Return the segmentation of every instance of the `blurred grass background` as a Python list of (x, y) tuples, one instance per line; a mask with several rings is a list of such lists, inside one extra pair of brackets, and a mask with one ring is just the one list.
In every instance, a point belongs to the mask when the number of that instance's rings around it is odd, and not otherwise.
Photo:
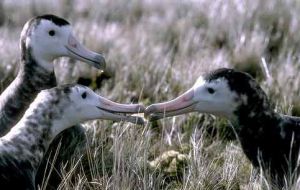
[[(124, 103), (139, 102), (146, 104), (172, 99), (193, 85), (198, 76), (211, 70), (222, 67), (229, 67), (250, 73), (258, 80), (273, 102), (278, 112), (300, 116), (300, 66), (299, 61), (300, 39), (300, 1), (296, 0), (217, 0), (213, 1), (205, 0), (132, 0), (128, 1), (122, 0), (73, 0), (1, 0), (0, 8), (0, 92), (13, 80), (18, 70), (19, 54), (19, 36), (24, 23), (33, 16), (49, 13), (64, 17), (73, 25), (75, 35), (85, 46), (94, 51), (103, 53), (107, 60), (107, 71), (101, 72), (84, 64), (78, 64), (66, 57), (55, 61), (56, 76), (61, 84), (78, 82), (89, 86), (105, 97)], [(93, 121), (85, 124), (89, 141), (88, 149), (80, 159), (72, 161), (72, 169), (64, 171), (64, 179), (59, 189), (221, 189), (256, 189), (273, 189), (251, 165), (244, 155), (226, 120), (209, 115), (193, 113), (188, 115), (165, 119), (145, 126), (141, 126), (125, 123), (114, 123), (106, 121)], [(261, 64), (264, 59), (270, 72), (270, 77), (267, 81)], [(296, 182), (285, 189), (297, 189)]]

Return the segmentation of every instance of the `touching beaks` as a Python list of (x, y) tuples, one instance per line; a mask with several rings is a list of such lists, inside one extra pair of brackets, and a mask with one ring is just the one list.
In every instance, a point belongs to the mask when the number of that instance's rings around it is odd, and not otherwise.
[(92, 66), (102, 70), (104, 70), (106, 66), (105, 58), (100, 54), (89, 50), (79, 43), (76, 39), (71, 33), (68, 39), (68, 44), (65, 46), (68, 51), (68, 55), (72, 58), (85, 62), (91, 65)]
[(188, 113), (194, 111), (195, 111), (195, 106), (197, 102), (195, 101), (194, 100), (194, 89), (191, 89), (186, 92), (173, 100), (167, 102), (161, 103), (153, 104), (147, 107), (145, 111), (145, 115), (149, 115), (149, 119), (152, 120), (156, 120), (160, 119), (164, 117), (169, 117), (182, 114)]
[(145, 107), (143, 105), (139, 104), (124, 104), (116, 103), (112, 101), (102, 97), (100, 97), (100, 106), (97, 106), (98, 109), (101, 110), (102, 115), (101, 118), (116, 121), (126, 121), (137, 124), (143, 125), (145, 123), (144, 122), (143, 118), (137, 116), (125, 115), (127, 114), (142, 113), (145, 111)]

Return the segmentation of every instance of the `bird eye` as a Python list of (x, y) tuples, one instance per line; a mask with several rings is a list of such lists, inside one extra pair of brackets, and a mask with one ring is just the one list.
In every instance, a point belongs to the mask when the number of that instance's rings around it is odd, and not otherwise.
[(209, 87), (208, 89), (207, 87), (207, 90), (210, 94), (214, 94), (215, 92), (215, 90), (214, 89)]
[(53, 30), (51, 30), (47, 33), (51, 36), (54, 36), (55, 35), (55, 31)]
[(85, 92), (84, 93), (83, 92), (81, 96), (84, 100), (87, 96), (87, 93)]

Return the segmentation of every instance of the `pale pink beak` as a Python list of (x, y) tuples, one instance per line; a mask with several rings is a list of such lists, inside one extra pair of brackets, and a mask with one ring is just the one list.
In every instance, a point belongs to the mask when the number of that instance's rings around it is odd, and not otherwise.
[(173, 100), (167, 102), (154, 104), (151, 105), (146, 108), (145, 113), (146, 115), (150, 115), (150, 120), (155, 120), (160, 119), (164, 117), (168, 117), (182, 114), (194, 111), (195, 105), (195, 101), (193, 101), (194, 93), (194, 91), (195, 90), (191, 89), (186, 92)]
[(72, 58), (85, 62), (91, 65), (92, 66), (102, 70), (105, 69), (106, 65), (105, 59), (102, 55), (89, 50), (79, 43), (73, 35), (71, 34), (68, 39), (68, 43), (65, 47), (67, 48), (69, 56)]
[(100, 97), (100, 106), (98, 106), (96, 107), (102, 111), (102, 117), (103, 119), (107, 119), (115, 121), (127, 121), (133, 123), (139, 124), (143, 124), (144, 122), (144, 120), (142, 118), (134, 116), (127, 115), (125, 114), (142, 113), (145, 111), (145, 107), (143, 105), (139, 104), (122, 104), (114, 102), (103, 97)]

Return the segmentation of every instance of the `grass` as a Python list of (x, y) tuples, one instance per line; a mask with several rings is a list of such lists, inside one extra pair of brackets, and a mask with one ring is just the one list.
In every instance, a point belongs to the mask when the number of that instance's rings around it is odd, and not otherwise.
[[(71, 1), (67, 0), (41, 1), (31, 0), (27, 1), (5, 0), (0, 2), (0, 92), (13, 80), (17, 72), (19, 55), (18, 43), (22, 25), (33, 16), (51, 12), (64, 17), (72, 23), (75, 35), (89, 48), (98, 52), (103, 52), (107, 59), (107, 70), (102, 73), (84, 64), (68, 64), (75, 61), (64, 58), (55, 61), (57, 77), (60, 83), (71, 83), (83, 78), (89, 80), (88, 84), (101, 94), (113, 100), (126, 103), (138, 101), (147, 105), (151, 103), (172, 99), (190, 87), (199, 76), (205, 72), (221, 67), (229, 67), (248, 72), (255, 76), (274, 103), (278, 112), (300, 116), (300, 100), (299, 95), (300, 77), (299, 73), (300, 27), (298, 20), (300, 16), (300, 5), (298, 0), (247, 0), (243, 1), (235, 0), (216, 1), (200, 0), (168, 0), (164, 1), (154, 0), (133, 0), (127, 1), (121, 0), (111, 1), (107, 0)], [(239, 144), (231, 133), (228, 122), (221, 118), (196, 113), (172, 118), (141, 126), (125, 123), (114, 123), (106, 121), (93, 121), (85, 124), (89, 141), (87, 150), (78, 162), (75, 158), (72, 162), (72, 170), (64, 172), (64, 180), (59, 189), (180, 189), (184, 190), (197, 189), (250, 189), (257, 190), (272, 189), (260, 172), (253, 168), (242, 152)], [(267, 81), (262, 68), (262, 58), (266, 61), (271, 79)], [(285, 189), (297, 189), (296, 182)]]

